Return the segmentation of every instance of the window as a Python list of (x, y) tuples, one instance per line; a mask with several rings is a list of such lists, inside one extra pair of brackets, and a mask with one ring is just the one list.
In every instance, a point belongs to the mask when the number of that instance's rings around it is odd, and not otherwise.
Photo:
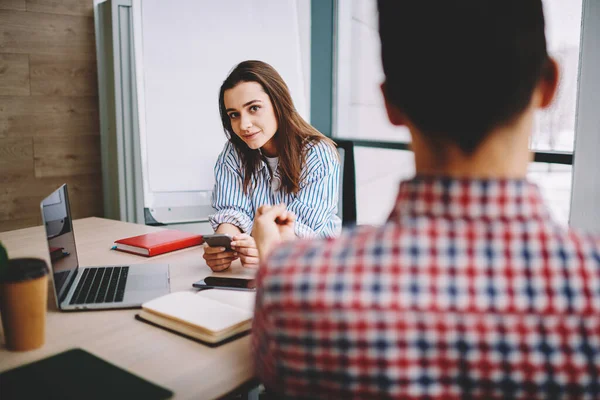
[(400, 181), (408, 179), (414, 175), (414, 160), (413, 153), (405, 150), (359, 147), (355, 147), (354, 153), (356, 170), (356, 191), (357, 223), (363, 225), (380, 225), (386, 221), (394, 205)]
[(573, 152), (575, 129), (575, 123), (578, 69), (579, 65), (579, 51), (582, 5), (581, 1), (543, 0), (546, 25), (546, 33), (548, 50), (551, 56), (558, 62), (560, 70), (560, 78), (558, 92), (553, 103), (549, 108), (538, 113), (530, 147), (534, 150), (546, 151), (551, 150)]
[[(411, 154), (403, 149), (407, 149), (410, 138), (407, 128), (392, 126), (388, 120), (379, 86), (384, 78), (380, 57), (376, 0), (358, 0), (348, 1), (338, 0), (336, 4), (337, 12), (337, 40), (335, 86), (334, 136), (355, 141), (356, 151), (358, 223), (378, 224), (384, 221), (394, 201), (399, 180), (414, 176), (414, 167)], [(557, 96), (551, 108), (538, 113), (529, 147), (535, 152), (536, 162), (531, 164), (528, 171), (528, 179), (538, 184), (552, 214), (559, 223), (567, 224), (569, 219), (576, 112), (582, 6), (582, 0), (543, 0), (546, 20), (546, 33), (549, 53), (559, 62), (561, 75)]]

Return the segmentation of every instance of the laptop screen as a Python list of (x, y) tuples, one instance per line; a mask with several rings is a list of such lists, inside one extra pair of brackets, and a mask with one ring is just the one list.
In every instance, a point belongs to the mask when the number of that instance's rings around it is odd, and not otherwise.
[(56, 297), (59, 305), (63, 301), (73, 280), (75, 278), (78, 267), (78, 262), (75, 244), (70, 207), (67, 194), (67, 187), (65, 183), (41, 202), (42, 220), (45, 227), (53, 275), (53, 279)]

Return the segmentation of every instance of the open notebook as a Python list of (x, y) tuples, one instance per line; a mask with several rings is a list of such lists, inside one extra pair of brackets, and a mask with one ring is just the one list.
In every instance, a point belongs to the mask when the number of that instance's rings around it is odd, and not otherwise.
[(238, 291), (211, 289), (198, 292), (174, 292), (142, 304), (142, 309), (136, 318), (185, 336), (199, 340), (210, 345), (218, 345), (237, 337), (248, 332), (251, 328), (255, 298), (255, 293)]

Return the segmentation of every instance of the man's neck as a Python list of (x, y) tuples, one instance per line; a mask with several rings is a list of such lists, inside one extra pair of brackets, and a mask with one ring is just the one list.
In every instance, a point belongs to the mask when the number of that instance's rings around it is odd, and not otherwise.
[(468, 178), (513, 179), (521, 179), (526, 177), (528, 164), (531, 160), (531, 153), (528, 147), (530, 133), (532, 129), (533, 115), (527, 115), (511, 126), (499, 128), (490, 133), (472, 155), (466, 155), (455, 145), (449, 145), (441, 149), (443, 157), (423, 140), (419, 132), (412, 130), (413, 148), (415, 155), (415, 163), (417, 175), (429, 175)]

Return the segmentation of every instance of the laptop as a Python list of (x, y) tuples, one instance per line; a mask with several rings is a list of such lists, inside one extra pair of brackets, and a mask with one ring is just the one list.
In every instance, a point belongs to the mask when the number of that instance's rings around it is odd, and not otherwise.
[(42, 221), (45, 227), (53, 277), (53, 285), (58, 308), (62, 310), (87, 310), (133, 308), (140, 307), (142, 303), (169, 293), (170, 289), (169, 264), (147, 264), (100, 266), (83, 267), (79, 265), (72, 222), (72, 217), (66, 184), (64, 184), (41, 202)]

